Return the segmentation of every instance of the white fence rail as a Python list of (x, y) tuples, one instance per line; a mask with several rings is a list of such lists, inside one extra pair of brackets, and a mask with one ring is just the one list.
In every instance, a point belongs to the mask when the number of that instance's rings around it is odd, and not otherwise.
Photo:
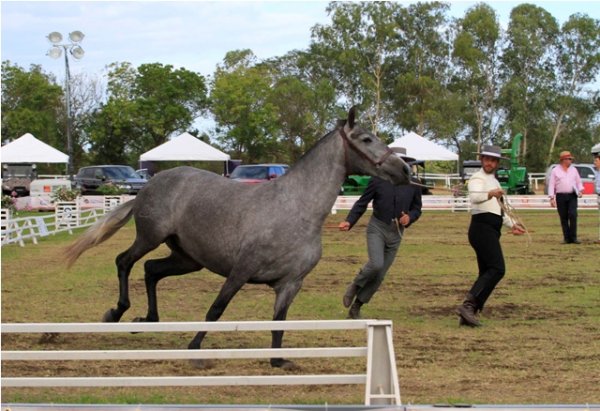
[(366, 357), (366, 373), (360, 374), (215, 376), (107, 377), (7, 377), (3, 371), (1, 382), (3, 387), (58, 387), (155, 386), (206, 386), (229, 385), (310, 385), (333, 384), (365, 384), (365, 405), (388, 404), (401, 405), (400, 392), (392, 336), (392, 322), (387, 320), (324, 320), (320, 321), (297, 321), (213, 322), (117, 323), (69, 323), (1, 324), (1, 333), (74, 333), (208, 331), (219, 331), (324, 330), (367, 330), (367, 345), (360, 347), (328, 347), (260, 349), (154, 350), (112, 350), (66, 351), (49, 350), (39, 351), (2, 351), (2, 361), (101, 360), (223, 359), (281, 358)]
[(53, 204), (54, 213), (41, 216), (32, 216), (13, 218), (8, 209), (2, 209), (1, 217), (2, 219), (0, 236), (2, 245), (16, 243), (23, 247), (28, 240), (37, 245), (38, 238), (66, 231), (72, 234), (73, 229), (92, 225), (108, 211), (131, 198), (131, 196), (104, 196), (91, 202), (88, 198), (80, 198), (72, 202), (60, 202)]
[[(456, 196), (424, 195), (422, 198), (422, 210), (429, 210), (467, 211), (471, 208), (467, 196)], [(514, 209), (547, 210), (555, 210), (550, 204), (548, 196), (542, 195), (509, 195), (507, 197), (510, 204)], [(338, 196), (332, 210), (333, 215), (339, 210), (349, 210), (359, 198), (359, 196)], [(597, 195), (585, 195), (578, 199), (578, 205), (579, 209), (597, 209), (598, 205)], [(371, 204), (369, 204), (369, 209), (371, 208)]]

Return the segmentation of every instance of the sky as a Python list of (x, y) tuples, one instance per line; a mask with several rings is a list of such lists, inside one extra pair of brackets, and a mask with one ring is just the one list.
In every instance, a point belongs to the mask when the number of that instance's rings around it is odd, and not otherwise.
[[(51, 32), (59, 31), (66, 41), (70, 32), (78, 30), (86, 34), (80, 46), (86, 51), (82, 60), (69, 59), (71, 74), (82, 72), (102, 76), (108, 63), (129, 61), (136, 67), (141, 64), (158, 62), (188, 69), (206, 76), (210, 76), (229, 50), (251, 49), (259, 59), (282, 55), (294, 49), (306, 49), (310, 43), (310, 29), (316, 24), (329, 24), (325, 1), (73, 1), (2, 1), (0, 2), (1, 22), (1, 58), (28, 69), (31, 64), (40, 64), (45, 71), (55, 73), (58, 79), (64, 79), (65, 67), (64, 58), (53, 59), (46, 55), (51, 46), (46, 36)], [(581, 12), (600, 20), (600, 1), (529, 1), (543, 7), (562, 23), (573, 13)], [(488, 2), (499, 14), (501, 24), (506, 24), (511, 9), (521, 2), (496, 0)], [(477, 3), (472, 1), (452, 1), (451, 13), (460, 18), (467, 9)]]

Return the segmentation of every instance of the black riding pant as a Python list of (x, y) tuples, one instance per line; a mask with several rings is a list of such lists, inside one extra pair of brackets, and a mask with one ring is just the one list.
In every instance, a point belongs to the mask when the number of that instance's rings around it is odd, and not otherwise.
[(564, 241), (567, 243), (571, 243), (577, 240), (577, 214), (578, 198), (575, 193), (556, 193), (556, 205), (559, 216), (563, 234)]
[(481, 213), (472, 215), (468, 233), (469, 242), (476, 254), (479, 271), (477, 279), (471, 288), (470, 293), (477, 301), (477, 308), (481, 310), (494, 289), (503, 277), (505, 273), (505, 264), (500, 241), (502, 222), (502, 217), (492, 213)]

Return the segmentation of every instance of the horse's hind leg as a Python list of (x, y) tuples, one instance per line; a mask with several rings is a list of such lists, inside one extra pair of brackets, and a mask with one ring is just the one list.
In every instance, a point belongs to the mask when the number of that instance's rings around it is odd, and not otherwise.
[(168, 276), (181, 275), (200, 270), (204, 267), (199, 264), (183, 253), (173, 250), (170, 256), (160, 259), (150, 260), (145, 263), (145, 282), (148, 301), (148, 309), (146, 317), (137, 317), (133, 321), (144, 322), (158, 322), (159, 318), (157, 302), (157, 294), (156, 290), (157, 284), (160, 280)]
[[(281, 287), (275, 287), (276, 296), (273, 321), (283, 321), (286, 319), (288, 310), (293, 300), (299, 291), (302, 285), (302, 281), (298, 281), (293, 283), (288, 283)], [(281, 368), (287, 370), (293, 370), (298, 368), (294, 362), (281, 358), (271, 358), (270, 361), (271, 366)], [(272, 330), (272, 348), (281, 348), (284, 331), (280, 330)]]
[(124, 313), (128, 310), (130, 306), (128, 281), (131, 270), (135, 263), (146, 254), (158, 246), (159, 244), (154, 245), (140, 239), (140, 237), (136, 237), (135, 241), (131, 247), (116, 257), (116, 261), (119, 283), (119, 298), (117, 303), (117, 307), (109, 309), (104, 315), (102, 321), (105, 322), (118, 322)]

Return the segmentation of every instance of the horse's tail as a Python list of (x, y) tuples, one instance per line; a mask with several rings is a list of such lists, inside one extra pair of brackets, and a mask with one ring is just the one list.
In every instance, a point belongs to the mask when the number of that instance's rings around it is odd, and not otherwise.
[(133, 214), (133, 207), (135, 198), (117, 207), (106, 216), (95, 223), (74, 242), (65, 249), (65, 258), (69, 268), (79, 257), (85, 251), (103, 242), (108, 239), (113, 235), (129, 221)]

